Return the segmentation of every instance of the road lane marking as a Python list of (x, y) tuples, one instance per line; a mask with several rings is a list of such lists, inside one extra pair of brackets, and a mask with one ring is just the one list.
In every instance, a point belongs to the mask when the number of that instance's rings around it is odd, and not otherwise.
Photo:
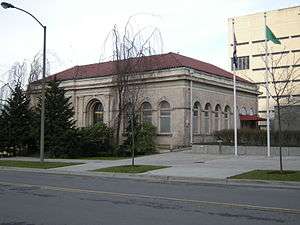
[(6, 182), (0, 181), (0, 185), (12, 186), (23, 187), (35, 187), (44, 190), (59, 191), (63, 192), (82, 193), (102, 195), (108, 195), (122, 197), (127, 197), (125, 198), (131, 197), (149, 199), (155, 199), (173, 201), (177, 202), (190, 203), (205, 205), (213, 205), (226, 207), (239, 208), (251, 209), (263, 211), (267, 211), (287, 213), (300, 214), (300, 209), (287, 208), (273, 207), (255, 205), (249, 204), (220, 202), (210, 201), (191, 199), (179, 198), (162, 196), (148, 195), (133, 193), (127, 193), (113, 192), (94, 190), (74, 188), (63, 187), (43, 185), (39, 185), (22, 183), (18, 183)]

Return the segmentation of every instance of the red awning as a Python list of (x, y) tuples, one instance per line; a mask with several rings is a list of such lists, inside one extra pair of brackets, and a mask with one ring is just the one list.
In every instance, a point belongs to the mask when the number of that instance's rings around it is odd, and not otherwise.
[(256, 115), (240, 115), (240, 120), (243, 121), (265, 121), (266, 119), (259, 117)]

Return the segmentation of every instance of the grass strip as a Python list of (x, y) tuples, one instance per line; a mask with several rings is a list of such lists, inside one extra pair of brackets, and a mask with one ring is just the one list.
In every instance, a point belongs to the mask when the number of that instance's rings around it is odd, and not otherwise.
[(268, 180), (287, 181), (293, 181), (300, 182), (300, 171), (290, 171), (292, 170), (283, 171), (283, 173), (282, 173), (278, 170), (254, 170), (249, 172), (248, 172), (229, 177), (231, 179), (247, 179), (264, 180)]
[(125, 165), (121, 166), (115, 166), (113, 167), (101, 168), (93, 171), (99, 172), (103, 172), (118, 173), (142, 173), (150, 171), (159, 169), (168, 168), (168, 166), (164, 166), (148, 165), (133, 165), (135, 166), (129, 165)]
[(47, 162), (29, 161), (10, 160), (0, 160), (0, 166), (8, 167), (12, 167), (31, 168), (48, 169), (53, 168), (69, 166), (82, 164), (80, 163), (75, 163), (57, 162)]

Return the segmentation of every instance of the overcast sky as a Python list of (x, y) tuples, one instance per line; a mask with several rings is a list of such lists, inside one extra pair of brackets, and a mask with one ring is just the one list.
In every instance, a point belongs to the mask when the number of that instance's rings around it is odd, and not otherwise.
[[(199, 0), (123, 0), (42, 0), (7, 0), (7, 2), (31, 12), (47, 27), (47, 49), (51, 65), (51, 74), (72, 66), (99, 62), (101, 56), (105, 55), (103, 48), (106, 37), (116, 23), (121, 28), (130, 16), (138, 14), (135, 18), (135, 24), (140, 27), (151, 25), (159, 28), (163, 41), (163, 52), (175, 52), (211, 63), (228, 70), (227, 35), (227, 19), (231, 17), (275, 9), (299, 5), (299, 0), (211, 0), (207, 1)], [(36, 53), (42, 50), (43, 38), (42, 28), (29, 16), (17, 10), (0, 8), (0, 81), (5, 80), (6, 72), (15, 61), (31, 60)]]

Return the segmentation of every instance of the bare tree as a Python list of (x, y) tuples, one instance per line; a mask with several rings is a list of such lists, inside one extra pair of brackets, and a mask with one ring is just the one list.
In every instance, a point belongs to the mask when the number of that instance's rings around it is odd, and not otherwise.
[(4, 106), (5, 99), (7, 99), (9, 91), (8, 85), (7, 81), (6, 76), (8, 73), (8, 71), (4, 72), (6, 73), (1, 74), (0, 87), (0, 112), (1, 114), (1, 109), (3, 109), (3, 104)]
[(36, 81), (42, 78), (42, 70), (43, 72), (42, 63), (42, 58), (40, 54), (38, 52), (33, 58), (32, 62), (30, 64), (30, 71), (28, 75), (28, 81), (27, 79), (28, 84), (27, 89), (27, 93), (31, 93), (32, 91), (31, 87), (32, 89), (31, 83)]
[(268, 54), (268, 61), (264, 60), (265, 63), (268, 62), (266, 65), (268, 69), (269, 86), (269, 90), (267, 90), (272, 99), (275, 101), (275, 108), (277, 116), (278, 130), (278, 137), (280, 160), (280, 169), (281, 173), (283, 172), (282, 155), (282, 134), (283, 110), (299, 102), (293, 96), (296, 90), (296, 84), (293, 82), (300, 78), (299, 67), (295, 66), (298, 65), (300, 61), (300, 56), (298, 59), (295, 54), (288, 53), (287, 55), (285, 50), (283, 53), (277, 54)]
[(17, 62), (14, 64), (13, 65), (9, 71), (9, 75), (8, 80), (9, 87), (13, 89), (17, 84), (20, 84), (22, 87), (25, 83), (23, 82), (25, 82), (27, 71), (27, 66), (25, 61), (21, 63), (19, 62)]
[(14, 63), (7, 73), (8, 73), (8, 77), (6, 81), (0, 81), (4, 84), (1, 86), (0, 87), (0, 108), (1, 110), (7, 101), (6, 100), (11, 97), (12, 92), (18, 84), (21, 88), (24, 84), (24, 82), (26, 78), (26, 73), (27, 69), (25, 61), (23, 63), (17, 62)]
[(32, 82), (36, 81), (41, 78), (42, 70), (43, 70), (41, 60), (41, 58), (40, 54), (36, 54), (33, 59), (30, 65), (30, 71), (28, 79), (28, 84)]
[[(7, 72), (8, 75), (6, 80), (0, 82), (4, 84), (0, 87), (0, 104), (3, 105), (7, 98), (9, 98), (11, 94), (11, 92), (15, 87), (16, 85), (20, 85), (23, 89), (27, 84), (27, 93), (30, 93), (31, 89), (30, 83), (36, 81), (41, 78), (42, 74), (42, 70), (41, 55), (37, 53), (30, 64), (24, 60), (23, 62), (15, 62)], [(47, 74), (49, 74), (49, 70), (47, 70)], [(29, 66), (30, 70), (28, 72), (28, 68)]]
[(7, 98), (9, 97), (10, 89), (8, 83), (4, 83), (0, 88), (0, 112), (1, 114), (1, 109), (3, 109), (4, 103), (5, 103)]
[(113, 78), (114, 90), (116, 98), (116, 103), (117, 107), (115, 121), (116, 139), (116, 143), (120, 144), (121, 121), (125, 119), (127, 116), (130, 121), (131, 125), (132, 147), (131, 145), (132, 157), (132, 165), (134, 165), (134, 125), (134, 120), (140, 109), (141, 101), (145, 87), (144, 82), (144, 77), (143, 72), (150, 63), (149, 58), (145, 57), (157, 52), (151, 47), (153, 42), (157, 40), (156, 36), (161, 36), (159, 31), (156, 27), (146, 34), (146, 39), (144, 32), (145, 28), (135, 32), (130, 22), (131, 18), (130, 18), (125, 26), (124, 33), (121, 33), (115, 25), (112, 31), (113, 47), (113, 58), (115, 69), (115, 75)]

